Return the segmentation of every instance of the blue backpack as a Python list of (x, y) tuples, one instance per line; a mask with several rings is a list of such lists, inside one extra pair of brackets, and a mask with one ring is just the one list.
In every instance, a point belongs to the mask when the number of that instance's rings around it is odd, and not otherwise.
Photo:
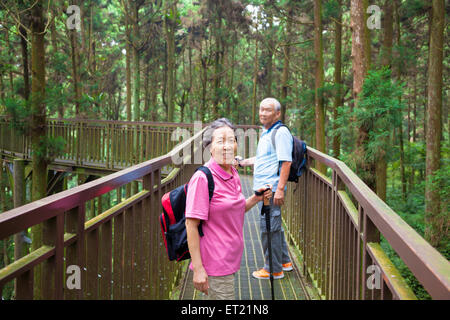
[[(307, 146), (305, 142), (295, 137), (291, 134), (293, 140), (292, 161), (289, 174), (288, 181), (290, 181), (298, 183), (298, 179), (303, 173), (307, 167)], [(271, 138), (273, 147), (276, 151), (275, 137), (276, 133), (279, 128), (283, 126), (287, 128), (290, 133), (290, 129), (285, 125), (281, 123), (281, 124), (272, 129), (272, 133)], [(279, 167), (278, 169), (278, 176), (279, 174)]]

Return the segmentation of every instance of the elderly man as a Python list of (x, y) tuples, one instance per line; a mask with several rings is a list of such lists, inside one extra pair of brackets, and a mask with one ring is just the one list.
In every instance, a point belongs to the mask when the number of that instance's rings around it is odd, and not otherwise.
[[(273, 185), (272, 189), (274, 196), (270, 201), (272, 254), (273, 264), (273, 275), (274, 279), (280, 279), (284, 277), (283, 271), (290, 271), (293, 269), (289, 256), (281, 220), (281, 207), (284, 203), (286, 186), (292, 160), (293, 139), (289, 131), (285, 126), (279, 126), (283, 123), (279, 120), (281, 113), (281, 105), (275, 98), (266, 98), (260, 103), (259, 114), (259, 118), (264, 130), (259, 141), (256, 153), (256, 157), (246, 159), (239, 161), (239, 166), (254, 166), (253, 190), (257, 190), (268, 184)], [(270, 279), (269, 271), (267, 231), (265, 224), (265, 217), (261, 216), (260, 226), (262, 243), (265, 256), (265, 266), (259, 270), (252, 273), (253, 277), (260, 279)], [(275, 145), (272, 144), (274, 129), (276, 130), (274, 139)]]

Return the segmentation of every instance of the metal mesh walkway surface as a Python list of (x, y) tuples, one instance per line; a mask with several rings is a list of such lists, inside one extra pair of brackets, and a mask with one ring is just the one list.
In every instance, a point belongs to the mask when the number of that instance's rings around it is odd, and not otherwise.
[[(261, 268), (264, 264), (263, 251), (260, 238), (260, 232), (259, 228), (260, 222), (260, 206), (256, 206), (245, 214), (244, 231), (244, 250), (240, 270), (236, 273), (235, 282), (235, 300), (267, 300), (271, 299), (270, 284), (270, 280), (263, 280), (252, 278), (252, 272)], [(274, 285), (275, 299), (280, 300), (305, 300), (309, 298), (304, 282), (296, 266), (294, 266), (294, 270), (286, 273), (284, 279), (274, 280)], [(204, 298), (202, 293), (194, 289), (192, 282), (193, 272), (187, 268), (180, 299), (187, 300), (202, 300)], [(241, 175), (241, 181), (245, 198), (249, 197), (252, 193), (252, 178), (249, 176)]]

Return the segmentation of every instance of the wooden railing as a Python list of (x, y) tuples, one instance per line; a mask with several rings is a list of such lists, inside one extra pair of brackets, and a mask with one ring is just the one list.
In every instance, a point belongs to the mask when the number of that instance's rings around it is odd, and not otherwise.
[[(48, 119), (47, 124), (47, 136), (54, 138), (61, 137), (65, 143), (63, 152), (54, 159), (53, 164), (71, 165), (112, 170), (119, 170), (168, 153), (178, 142), (171, 138), (172, 132), (178, 128), (186, 129), (193, 133), (194, 124), (143, 122), (92, 120), (65, 119)], [(31, 159), (31, 137), (12, 126), (11, 121), (4, 117), (0, 117), (0, 151), (25, 159)]]
[[(160, 199), (164, 193), (187, 181), (192, 174), (195, 164), (182, 164), (162, 180), (161, 173), (163, 167), (171, 164), (175, 155), (186, 147), (194, 154), (200, 146), (193, 141), (201, 141), (202, 130), (194, 136), (165, 155), (136, 165), (90, 182), (0, 214), (0, 240), (39, 224), (44, 229), (42, 246), (0, 270), (0, 296), (4, 286), (14, 280), (16, 281), (15, 299), (167, 299), (175, 283), (180, 270), (180, 264), (168, 262), (161, 234), (158, 217), (162, 210)], [(85, 221), (86, 206), (90, 200), (112, 194), (117, 196), (117, 204), (92, 219)], [(139, 182), (138, 192), (125, 200), (120, 199), (125, 185), (135, 181)], [(79, 288), (77, 287), (76, 270), (80, 271)], [(40, 282), (36, 284), (35, 277), (39, 271)]]
[[(324, 299), (417, 299), (379, 244), (381, 234), (431, 296), (435, 299), (450, 299), (450, 263), (390, 208), (353, 172), (342, 162), (309, 147), (308, 152), (310, 168), (301, 178), (298, 185), (288, 183), (288, 202), (283, 211), (284, 220), (291, 238), (302, 255), (303, 271), (310, 276)], [(316, 161), (324, 164), (331, 175), (331, 179), (313, 168)]]
[[(53, 138), (62, 138), (65, 146), (63, 152), (51, 162), (55, 164), (104, 169), (111, 171), (117, 171), (142, 162), (168, 153), (179, 143), (186, 140), (186, 133), (192, 135), (197, 133), (207, 124), (197, 123), (193, 124), (160, 122), (147, 122), (65, 119), (47, 119), (47, 136)], [(0, 116), (0, 153), (20, 158), (31, 160), (31, 137), (13, 126), (10, 119)], [(244, 130), (252, 129), (254, 138), (257, 138), (259, 127), (248, 125), (238, 125), (243, 138)], [(174, 130), (179, 130), (179, 134), (174, 134)], [(245, 153), (249, 153), (248, 148)]]

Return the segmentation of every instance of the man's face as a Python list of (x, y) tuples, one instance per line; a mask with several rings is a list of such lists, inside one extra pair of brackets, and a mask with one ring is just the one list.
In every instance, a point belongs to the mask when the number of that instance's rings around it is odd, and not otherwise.
[(278, 120), (281, 114), (281, 112), (280, 111), (276, 111), (274, 106), (271, 104), (266, 104), (261, 104), (259, 110), (259, 118), (262, 125), (267, 129)]

